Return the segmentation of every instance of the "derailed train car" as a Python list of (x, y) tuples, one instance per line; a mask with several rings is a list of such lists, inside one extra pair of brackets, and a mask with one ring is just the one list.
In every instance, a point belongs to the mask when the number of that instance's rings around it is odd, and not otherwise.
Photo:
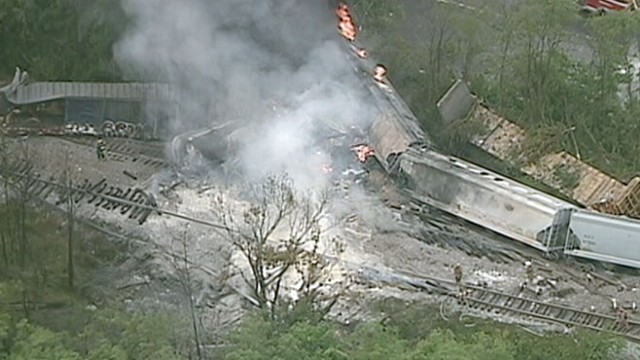
[(432, 150), (419, 151), (411, 149), (401, 155), (398, 175), (405, 179), (406, 189), (415, 199), (440, 209), (500, 234), (548, 253), (555, 249), (550, 246), (547, 234), (557, 212), (572, 205), (488, 170), (456, 158), (447, 156)]
[(610, 215), (582, 209), (567, 209), (563, 220), (555, 223), (564, 230), (557, 233), (556, 243), (565, 245), (561, 252), (564, 255), (577, 257), (636, 268), (640, 268), (640, 221), (633, 219)]
[[(603, 214), (587, 210), (463, 160), (442, 154), (433, 148), (428, 137), (420, 128), (418, 120), (392, 86), (387, 78), (385, 68), (382, 78), (377, 71), (370, 71), (370, 76), (362, 76), (364, 86), (368, 87), (380, 111), (369, 130), (369, 140), (377, 160), (388, 173), (399, 180), (413, 198), (539, 250), (551, 258), (571, 256), (631, 267), (640, 268), (640, 221)], [(373, 69), (373, 63), (361, 55), (362, 49), (355, 45), (356, 33), (349, 32), (345, 37), (350, 44), (344, 47), (350, 52), (356, 71), (360, 73)], [(340, 22), (353, 22), (351, 15), (344, 17), (339, 16)]]
[(640, 269), (640, 221), (579, 208), (569, 203), (468, 162), (427, 149), (418, 151), (411, 149), (400, 155), (399, 176), (405, 178), (406, 189), (413, 198), (509, 238), (537, 249), (551, 260), (569, 256)]

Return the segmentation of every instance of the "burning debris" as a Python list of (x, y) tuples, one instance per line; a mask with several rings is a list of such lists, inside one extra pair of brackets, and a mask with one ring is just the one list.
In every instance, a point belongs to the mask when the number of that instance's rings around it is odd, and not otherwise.
[(355, 41), (357, 34), (357, 26), (348, 6), (344, 3), (340, 3), (336, 11), (336, 14), (339, 20), (338, 29), (341, 35), (346, 39), (351, 42)]
[(361, 145), (356, 145), (352, 147), (351, 146), (351, 150), (355, 152), (358, 159), (361, 163), (366, 163), (366, 162), (369, 158), (375, 154), (374, 150), (369, 145), (363, 144), (359, 144)]
[(384, 83), (386, 79), (387, 71), (386, 67), (385, 66), (381, 64), (377, 64), (374, 68), (374, 72), (373, 76), (376, 81), (380, 83)]

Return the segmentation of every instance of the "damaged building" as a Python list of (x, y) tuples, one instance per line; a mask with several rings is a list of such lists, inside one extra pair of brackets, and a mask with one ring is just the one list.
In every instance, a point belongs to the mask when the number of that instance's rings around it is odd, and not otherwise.
[(9, 114), (13, 109), (27, 110), (38, 110), (45, 107), (53, 107), (60, 110), (46, 120), (54, 124), (58, 123), (67, 124), (89, 124), (98, 129), (102, 128), (106, 121), (114, 123), (120, 122), (138, 124), (143, 124), (148, 130), (151, 136), (157, 138), (167, 135), (167, 128), (170, 119), (175, 119), (178, 115), (178, 100), (175, 92), (168, 84), (154, 83), (89, 83), (67, 82), (48, 82), (32, 81), (27, 72), (17, 68), (12, 82), (0, 89), (0, 114)]

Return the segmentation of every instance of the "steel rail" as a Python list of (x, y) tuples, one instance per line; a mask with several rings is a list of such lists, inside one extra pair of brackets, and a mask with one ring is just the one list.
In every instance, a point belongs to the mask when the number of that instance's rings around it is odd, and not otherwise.
[(468, 303), (469, 307), (481, 310), (500, 309), (509, 312), (516, 313), (566, 325), (571, 325), (614, 334), (636, 341), (640, 341), (640, 322), (629, 319), (623, 323), (616, 317), (609, 315), (585, 311), (565, 306), (543, 302), (476, 286), (466, 286), (465, 288), (471, 291), (470, 295), (465, 296), (462, 301)]
[[(40, 178), (35, 175), (30, 174), (31, 167), (24, 164), (20, 164), (12, 169), (0, 170), (0, 174), (4, 173), (10, 176), (5, 176), (5, 181), (14, 182), (13, 186), (17, 186), (16, 181), (24, 180), (27, 194), (31, 196), (47, 198), (54, 189), (59, 189), (64, 194), (70, 191), (69, 195), (77, 202), (81, 201), (85, 195), (93, 196), (89, 201), (89, 204), (97, 200), (96, 205), (109, 210), (116, 210), (118, 206), (122, 207), (121, 212), (123, 215), (129, 213), (130, 218), (138, 218), (140, 223), (144, 223), (149, 215), (154, 212), (160, 214), (169, 216), (196, 223), (221, 230), (229, 231), (229, 229), (223, 225), (213, 222), (188, 216), (180, 213), (162, 209), (149, 202), (149, 195), (145, 192), (139, 189), (141, 196), (133, 199), (122, 198), (105, 193), (101, 193), (106, 189), (115, 189), (115, 187), (108, 185), (104, 180), (96, 184), (86, 183), (86, 187), (70, 186), (53, 181), (45, 180)], [(136, 191), (130, 188), (131, 192), (125, 192), (125, 194), (132, 194)], [(101, 187), (102, 191), (98, 191), (97, 186)], [(137, 198), (143, 202), (136, 202)], [(41, 186), (35, 186), (36, 182)], [(122, 212), (125, 208), (128, 211)], [(17, 168), (19, 171), (13, 170)]]
[[(428, 284), (437, 284), (441, 287), (447, 284), (450, 290), (441, 294), (458, 299), (461, 304), (466, 304), (469, 308), (484, 312), (504, 312), (532, 317), (554, 323), (614, 334), (636, 342), (640, 342), (640, 321), (629, 319), (623, 322), (617, 317), (611, 315), (586, 311), (562, 305), (554, 304), (470, 284), (462, 284), (459, 291), (455, 282), (450, 280), (414, 274), (398, 270), (398, 273), (419, 279)], [(461, 297), (461, 291), (468, 291), (465, 295)]]

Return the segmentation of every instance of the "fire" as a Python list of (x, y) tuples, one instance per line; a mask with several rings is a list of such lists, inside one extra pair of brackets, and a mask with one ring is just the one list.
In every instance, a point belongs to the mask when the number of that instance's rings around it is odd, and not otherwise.
[(357, 35), (357, 27), (354, 19), (349, 8), (345, 3), (340, 3), (336, 11), (336, 14), (339, 20), (338, 29), (342, 36), (353, 43)]
[(340, 3), (338, 6), (337, 10), (336, 8), (336, 14), (338, 18), (340, 20), (350, 16), (350, 12), (348, 7), (345, 3)]
[(380, 64), (379, 64), (374, 67), (374, 74), (373, 76), (376, 81), (383, 83), (385, 80), (387, 74), (387, 70), (385, 66)]
[(369, 146), (365, 144), (360, 144), (362, 145), (357, 145), (352, 147), (351, 150), (355, 152), (358, 159), (361, 163), (365, 163), (369, 158), (375, 154), (374, 149)]

